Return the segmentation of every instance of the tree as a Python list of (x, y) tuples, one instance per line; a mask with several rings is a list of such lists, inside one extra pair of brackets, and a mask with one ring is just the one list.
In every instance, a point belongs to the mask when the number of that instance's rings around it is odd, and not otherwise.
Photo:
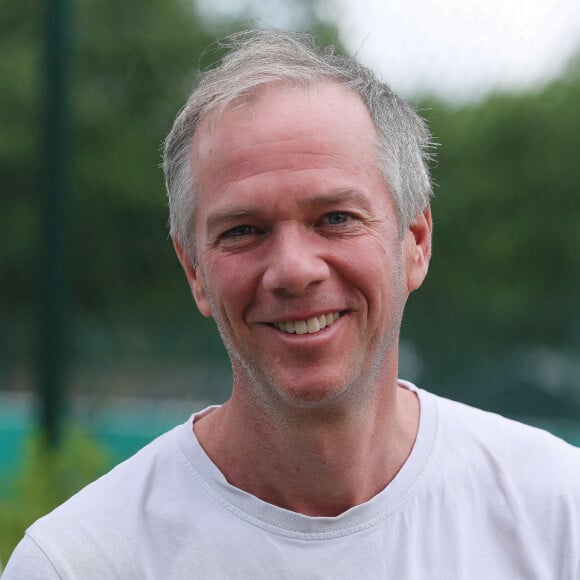
[[(421, 105), (441, 146), (434, 175), (438, 193), (433, 205), (435, 218), (435, 253), (427, 283), (411, 304), (408, 337), (422, 353), (428, 381), (442, 392), (479, 404), (521, 414), (578, 415), (580, 405), (569, 400), (580, 387), (573, 371), (580, 341), (580, 320), (576, 303), (580, 288), (580, 258), (576, 250), (580, 245), (580, 207), (577, 194), (578, 170), (577, 153), (580, 147), (580, 97), (580, 76), (572, 68), (566, 77), (531, 95), (497, 95), (480, 104), (456, 110), (439, 103)], [(560, 353), (561, 369), (554, 369), (548, 385), (539, 368), (548, 362), (548, 354)], [(533, 353), (546, 353), (543, 362)]]

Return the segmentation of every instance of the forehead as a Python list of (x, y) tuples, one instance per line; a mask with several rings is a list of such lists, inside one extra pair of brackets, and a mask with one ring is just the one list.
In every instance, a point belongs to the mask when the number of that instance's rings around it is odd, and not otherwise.
[(209, 113), (201, 121), (193, 141), (192, 158), (197, 173), (203, 171), (216, 162), (223, 162), (228, 156), (233, 164), (241, 156), (250, 157), (253, 150), (257, 156), (263, 155), (264, 146), (269, 149), (270, 157), (278, 152), (280, 144), (290, 153), (294, 148), (305, 153), (317, 150), (352, 156), (357, 153), (357, 160), (375, 164), (376, 132), (368, 110), (358, 94), (334, 82), (326, 82), (321, 84), (306, 88), (276, 84), (266, 87), (250, 97), (235, 101), (220, 113)]

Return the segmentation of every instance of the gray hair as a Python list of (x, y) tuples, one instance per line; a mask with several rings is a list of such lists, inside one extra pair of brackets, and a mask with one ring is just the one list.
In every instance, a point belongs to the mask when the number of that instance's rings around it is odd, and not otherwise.
[(163, 162), (170, 212), (170, 232), (195, 264), (195, 242), (194, 219), (196, 183), (192, 157), (192, 143), (201, 119), (209, 113), (221, 115), (234, 101), (251, 97), (267, 86), (276, 83), (307, 88), (328, 81), (335, 82), (357, 93), (368, 108), (377, 133), (377, 158), (382, 176), (394, 199), (398, 214), (400, 235), (427, 207), (433, 193), (428, 164), (432, 157), (433, 144), (425, 121), (370, 70), (349, 57), (335, 55), (333, 47), (320, 48), (310, 34), (292, 33), (270, 29), (262, 29), (239, 32), (225, 38), (219, 45), (229, 50), (216, 67), (202, 74), (198, 85), (178, 114), (171, 130), (164, 143)]

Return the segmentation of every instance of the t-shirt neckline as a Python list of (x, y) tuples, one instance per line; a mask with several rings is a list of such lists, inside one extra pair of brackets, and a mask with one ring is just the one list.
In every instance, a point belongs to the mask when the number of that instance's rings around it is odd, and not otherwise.
[(224, 508), (252, 524), (280, 534), (300, 538), (323, 539), (355, 533), (377, 524), (402, 508), (421, 485), (429, 466), (437, 431), (437, 407), (435, 397), (407, 381), (399, 380), (399, 385), (417, 393), (420, 403), (420, 415), (417, 436), (411, 453), (393, 480), (382, 491), (366, 502), (350, 509), (335, 517), (316, 517), (300, 514), (268, 503), (246, 492), (231, 485), (205, 452), (193, 432), (192, 425), (195, 420), (215, 407), (209, 407), (195, 414), (175, 431), (179, 446), (194, 474), (195, 483), (200, 486), (218, 503)]

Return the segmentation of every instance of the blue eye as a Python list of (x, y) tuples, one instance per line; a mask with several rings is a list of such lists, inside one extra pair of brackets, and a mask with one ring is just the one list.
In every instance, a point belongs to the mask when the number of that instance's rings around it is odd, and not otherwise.
[(230, 229), (224, 233), (222, 237), (241, 237), (251, 235), (256, 233), (256, 227), (249, 225), (241, 225)]
[(339, 225), (345, 223), (350, 218), (349, 214), (342, 212), (332, 212), (326, 215), (327, 222), (331, 225)]

